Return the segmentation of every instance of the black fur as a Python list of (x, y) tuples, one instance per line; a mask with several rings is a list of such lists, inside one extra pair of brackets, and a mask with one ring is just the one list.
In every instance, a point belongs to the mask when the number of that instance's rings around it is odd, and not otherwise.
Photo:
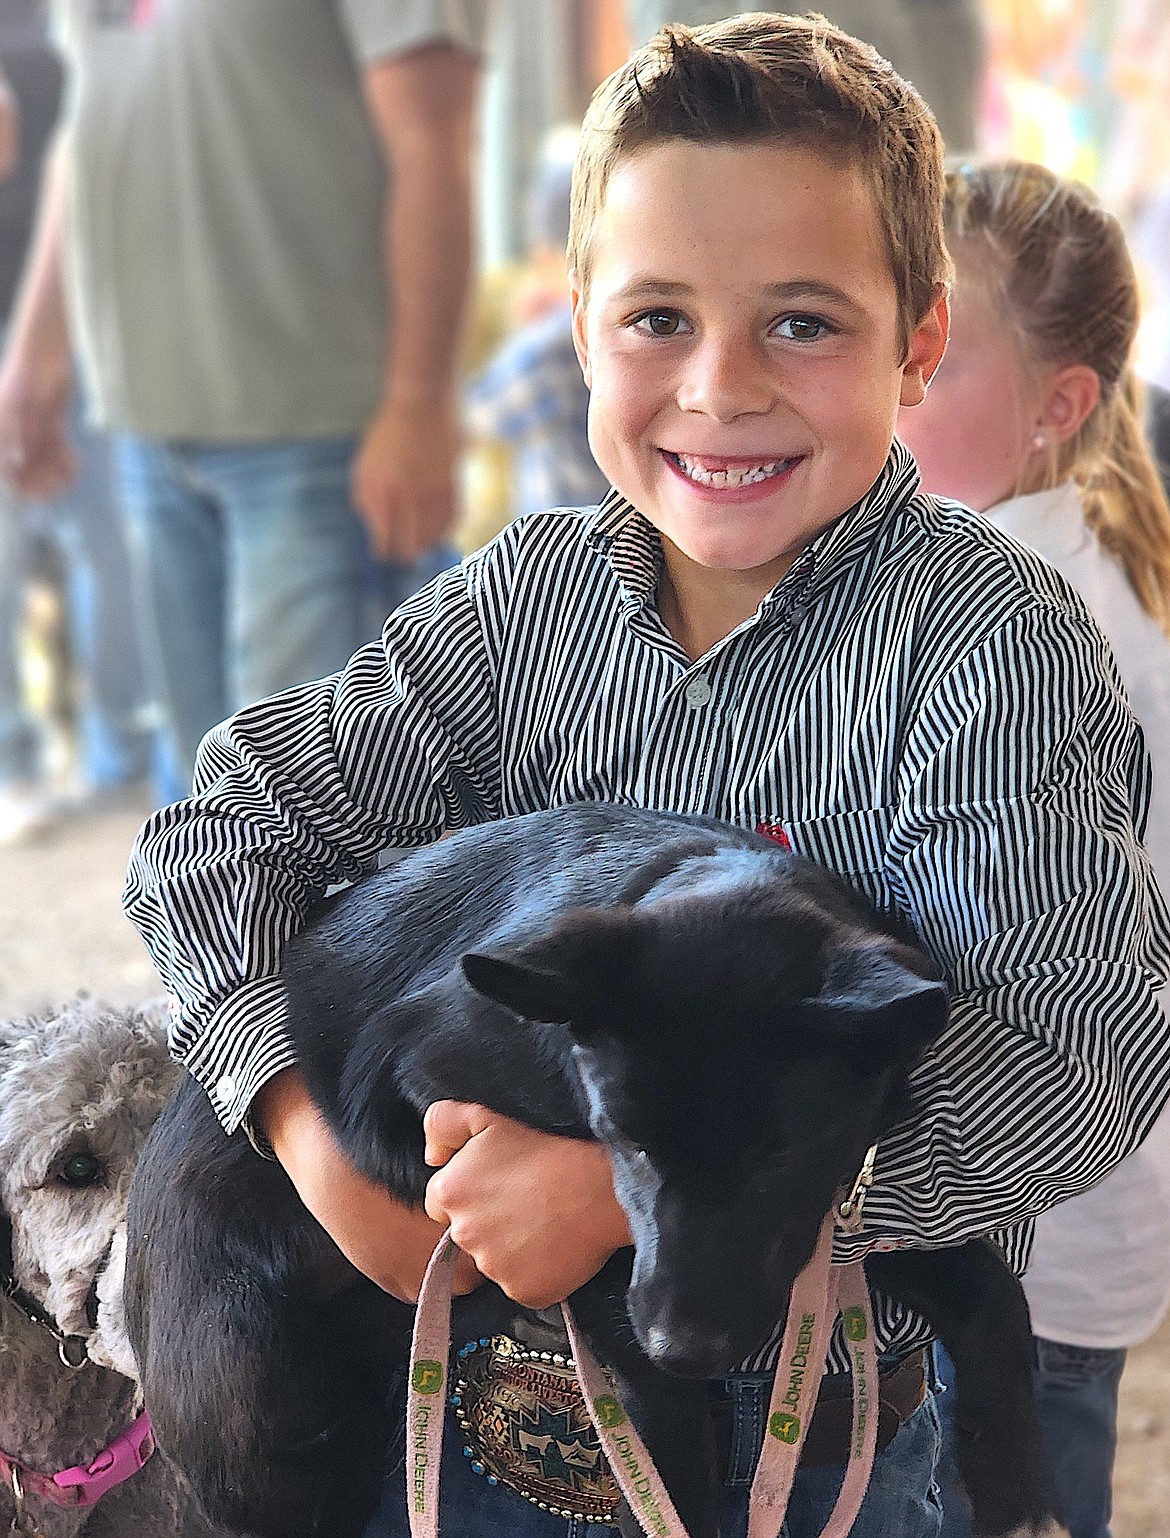
[[(597, 1353), (612, 1369), (693, 1538), (715, 1534), (716, 1477), (704, 1380), (733, 1368), (769, 1335), (839, 1188), (856, 1174), (868, 1146), (909, 1113), (907, 1075), (946, 1022), (945, 990), (930, 962), (839, 880), (758, 836), (705, 820), (591, 804), (470, 828), (343, 893), (289, 947), (284, 967), (291, 1028), (311, 1090), (356, 1166), (414, 1203), (426, 1187), (420, 1114), (436, 1098), (471, 1099), (542, 1130), (605, 1141), (635, 1238), (634, 1255), (620, 1254), (572, 1300)], [(358, 1534), (372, 1509), (396, 1427), (384, 1411), (385, 1384), (405, 1354), (411, 1313), (355, 1274), (337, 1291), (337, 1251), (301, 1206), (282, 1170), (221, 1133), (202, 1090), (188, 1082), (159, 1121), (138, 1167), (130, 1207), (128, 1318), (158, 1436), (221, 1524), (268, 1538)], [(954, 1356), (959, 1380), (960, 1459), (981, 1534), (1042, 1530), (1053, 1509), (1032, 1405), (1027, 1313), (1018, 1284), (991, 1246), (978, 1242), (945, 1252), (887, 1254), (868, 1262), (871, 1279), (930, 1318)]]

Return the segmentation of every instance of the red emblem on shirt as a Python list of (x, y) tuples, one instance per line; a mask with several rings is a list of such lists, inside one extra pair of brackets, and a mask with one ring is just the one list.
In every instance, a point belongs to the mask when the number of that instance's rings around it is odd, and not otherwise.
[(773, 842), (786, 851), (792, 852), (793, 848), (790, 837), (781, 824), (770, 821), (760, 821), (755, 828), (757, 833)]

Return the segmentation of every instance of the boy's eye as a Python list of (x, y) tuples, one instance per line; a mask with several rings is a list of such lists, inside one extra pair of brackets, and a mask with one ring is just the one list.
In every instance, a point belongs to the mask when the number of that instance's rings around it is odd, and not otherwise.
[(814, 315), (800, 314), (786, 316), (777, 323), (776, 331), (787, 339), (798, 341), (814, 341), (829, 333), (832, 328), (822, 319)]
[(686, 323), (680, 312), (669, 310), (646, 311), (634, 319), (634, 327), (657, 337), (667, 337), (675, 335), (686, 328)]

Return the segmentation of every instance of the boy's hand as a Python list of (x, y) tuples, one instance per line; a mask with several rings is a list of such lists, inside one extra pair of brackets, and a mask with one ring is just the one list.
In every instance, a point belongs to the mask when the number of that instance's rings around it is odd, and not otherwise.
[(558, 1303), (595, 1274), (616, 1250), (632, 1242), (626, 1216), (615, 1197), (609, 1155), (599, 1143), (541, 1133), (475, 1104), (442, 1100), (430, 1106), (424, 1119), (427, 1163), (444, 1166), (427, 1184), (426, 1211), (437, 1223), (450, 1227), (456, 1243), (480, 1270), (522, 1306), (540, 1309)]
[[(305, 1205), (355, 1267), (389, 1293), (407, 1303), (416, 1301), (425, 1267), (445, 1226), (398, 1201), (383, 1187), (367, 1179), (350, 1164), (309, 1095), (300, 1071), (290, 1068), (277, 1075), (261, 1089), (254, 1104), (254, 1116)], [(471, 1261), (462, 1255), (456, 1271), (456, 1292), (471, 1292), (482, 1280)]]

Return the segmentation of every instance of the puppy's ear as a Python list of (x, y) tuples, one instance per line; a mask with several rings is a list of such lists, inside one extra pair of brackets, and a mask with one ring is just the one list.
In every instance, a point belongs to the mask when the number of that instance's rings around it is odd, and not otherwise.
[(926, 959), (896, 942), (883, 944), (843, 947), (829, 962), (820, 994), (814, 1001), (816, 1023), (830, 1034), (908, 1064), (915, 1062), (946, 1025), (948, 1009), (947, 985), (937, 976), (922, 975)]
[(491, 952), (468, 952), (460, 959), (464, 974), (472, 989), (524, 1018), (541, 1022), (566, 1022), (578, 1019), (612, 993), (613, 987), (633, 953), (635, 938), (631, 909), (618, 907), (607, 909), (579, 909), (566, 914), (549, 933), (522, 945)]

